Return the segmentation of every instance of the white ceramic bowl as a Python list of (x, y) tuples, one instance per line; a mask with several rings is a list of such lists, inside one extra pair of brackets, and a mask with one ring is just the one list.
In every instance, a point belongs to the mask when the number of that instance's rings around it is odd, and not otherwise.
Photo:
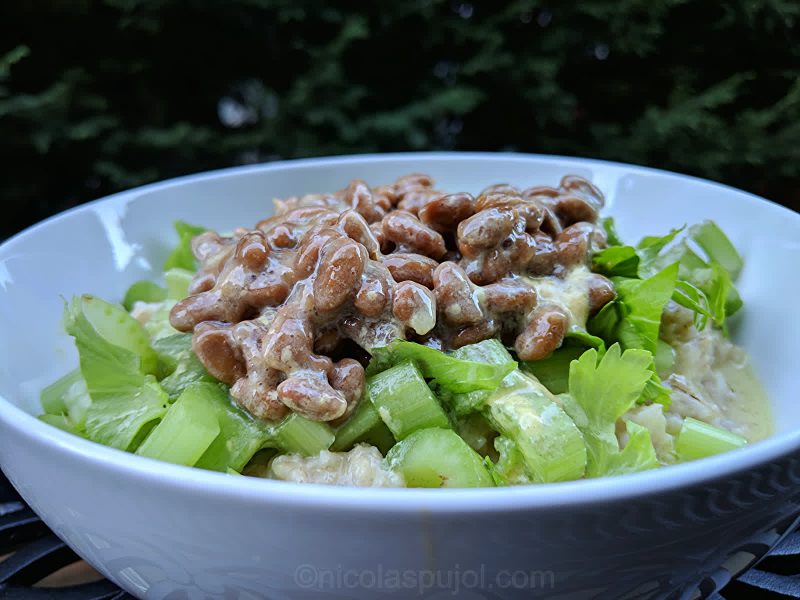
[[(25, 499), (55, 532), (103, 574), (140, 598), (311, 598), (322, 592), (331, 598), (430, 597), (497, 598), (604, 598), (693, 597), (698, 589), (705, 595), (765, 553), (797, 519), (800, 497), (800, 416), (798, 386), (800, 215), (749, 194), (709, 182), (655, 170), (597, 161), (509, 154), (446, 154), (360, 156), (287, 162), (201, 174), (139, 188), (69, 211), (24, 232), (0, 246), (0, 465)], [(607, 195), (607, 213), (616, 217), (621, 235), (629, 240), (707, 218), (716, 219), (744, 254), (746, 263), (739, 285), (747, 307), (735, 328), (735, 338), (749, 350), (772, 399), (777, 435), (750, 447), (709, 459), (630, 476), (526, 487), (470, 490), (386, 490), (334, 488), (234, 477), (156, 462), (90, 443), (36, 421), (39, 389), (77, 364), (72, 342), (61, 330), (62, 298), (85, 291), (118, 300), (131, 282), (155, 274), (172, 240), (171, 221), (182, 219), (225, 230), (254, 223), (270, 212), (272, 197), (340, 188), (355, 176), (377, 184), (414, 170), (431, 173), (443, 189), (477, 191), (488, 183), (556, 184), (566, 172), (588, 177)]]

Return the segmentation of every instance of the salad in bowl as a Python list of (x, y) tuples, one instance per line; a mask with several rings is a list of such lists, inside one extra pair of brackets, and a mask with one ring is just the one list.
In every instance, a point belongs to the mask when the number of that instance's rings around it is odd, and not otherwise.
[(619, 238), (612, 218), (602, 218), (603, 192), (585, 178), (566, 174), (560, 181), (524, 188), (505, 183), (492, 185), (477, 194), (437, 188), (431, 176), (414, 173), (377, 187), (356, 178), (343, 190), (275, 199), (274, 215), (225, 233), (177, 221), (178, 243), (167, 258), (162, 279), (135, 282), (122, 299), (80, 295), (65, 300), (64, 325), (79, 351), (80, 366), (42, 391), (42, 420), (89, 440), (146, 457), (202, 469), (298, 482), (380, 487), (484, 487), (540, 484), (633, 473), (710, 456), (766, 438), (772, 430), (769, 405), (745, 352), (728, 338), (728, 319), (744, 307), (734, 283), (744, 263), (733, 244), (712, 220), (642, 237), (636, 244)]

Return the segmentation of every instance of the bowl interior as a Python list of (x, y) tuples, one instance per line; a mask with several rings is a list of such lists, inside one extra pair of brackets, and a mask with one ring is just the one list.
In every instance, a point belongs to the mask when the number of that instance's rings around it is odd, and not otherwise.
[(431, 173), (442, 190), (477, 192), (490, 183), (506, 182), (523, 187), (536, 184), (555, 185), (565, 173), (590, 178), (607, 196), (605, 214), (615, 217), (622, 238), (632, 243), (644, 235), (667, 233), (670, 228), (713, 218), (725, 229), (747, 261), (738, 284), (746, 309), (734, 320), (733, 337), (749, 351), (773, 405), (776, 434), (800, 427), (800, 409), (797, 402), (796, 348), (800, 333), (800, 319), (796, 318), (796, 300), (800, 295), (800, 215), (746, 193), (696, 179), (631, 166), (576, 159), (496, 154), (408, 154), (309, 160), (222, 171), (165, 182), (123, 193), (50, 219), (0, 246), (0, 327), (4, 342), (0, 347), (0, 396), (32, 414), (39, 414), (39, 390), (78, 363), (71, 339), (61, 329), (63, 299), (82, 292), (118, 301), (132, 281), (158, 276), (164, 256), (175, 240), (171, 224), (176, 218), (224, 231), (252, 224), (271, 213), (271, 198), (339, 189), (357, 176), (372, 184), (384, 183), (411, 171)]

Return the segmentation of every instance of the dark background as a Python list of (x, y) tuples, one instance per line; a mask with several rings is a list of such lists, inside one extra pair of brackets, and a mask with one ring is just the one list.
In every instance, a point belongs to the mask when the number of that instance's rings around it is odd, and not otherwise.
[(800, 202), (800, 2), (789, 0), (712, 2), (707, 0), (584, 0), (580, 2), (476, 1), (331, 2), (292, 0), (231, 0), (224, 2), (189, 0), (6, 0), (0, 3), (0, 195), (3, 207), (0, 238), (69, 206), (148, 181), (224, 166), (306, 156), (362, 152), (445, 149), (526, 151), (606, 158), (661, 167), (726, 182), (797, 208)]

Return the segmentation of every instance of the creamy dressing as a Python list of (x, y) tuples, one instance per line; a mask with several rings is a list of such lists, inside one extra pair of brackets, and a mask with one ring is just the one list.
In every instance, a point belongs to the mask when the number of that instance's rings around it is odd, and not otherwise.
[(622, 448), (628, 440), (623, 421), (632, 421), (647, 428), (650, 432), (658, 459), (664, 464), (676, 462), (675, 442), (685, 418), (690, 417), (733, 432), (752, 442), (767, 438), (773, 431), (773, 421), (770, 403), (745, 351), (709, 325), (705, 330), (699, 332), (694, 325), (692, 312), (670, 301), (662, 315), (661, 338), (673, 347), (675, 360), (670, 372), (662, 374), (663, 384), (671, 390), (671, 404), (665, 411), (661, 405), (637, 406), (628, 411), (617, 424), (617, 436)]
[(769, 399), (752, 366), (748, 363), (744, 365), (729, 365), (720, 367), (733, 393), (731, 401), (726, 408), (727, 416), (730, 420), (739, 423), (742, 427), (744, 436), (751, 442), (764, 439), (774, 433), (774, 419)]
[(589, 312), (589, 282), (592, 272), (584, 265), (579, 265), (569, 270), (563, 278), (550, 276), (537, 278), (522, 276), (523, 280), (534, 288), (537, 294), (539, 304), (551, 304), (562, 307), (567, 315), (569, 323), (569, 331), (585, 330)]

